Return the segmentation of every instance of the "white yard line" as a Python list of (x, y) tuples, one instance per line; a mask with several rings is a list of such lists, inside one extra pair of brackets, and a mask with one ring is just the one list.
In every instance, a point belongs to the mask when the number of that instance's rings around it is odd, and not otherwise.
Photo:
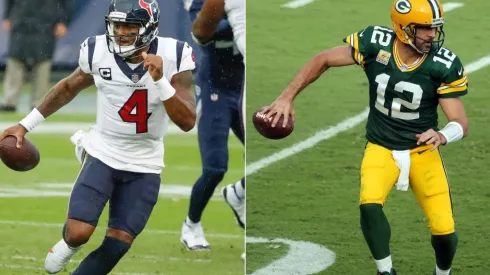
[[(54, 165), (62, 165), (64, 164), (69, 165), (80, 164), (76, 158), (74, 153), (72, 157), (43, 157), (42, 160), (44, 162), (49, 162)], [(165, 164), (164, 173), (170, 171), (202, 171), (202, 166), (178, 165), (169, 164)], [(227, 173), (243, 173), (245, 169), (241, 168), (228, 168)], [(229, 144), (227, 148), (243, 148), (243, 145), (239, 144), (235, 145)], [(167, 144), (167, 146), (175, 146), (173, 145), (181, 146), (180, 142), (172, 142)], [(189, 147), (196, 147), (197, 142), (192, 143), (194, 144), (188, 143)], [(187, 145), (187, 143), (182, 143), (183, 144)]]
[(464, 3), (455, 2), (452, 2), (448, 3), (444, 3), (443, 6), (444, 12), (448, 12), (464, 6)]
[(316, 0), (294, 0), (280, 6), (282, 7), (291, 8), (293, 9), (305, 6), (315, 1)]
[[(126, 258), (130, 258), (132, 261), (135, 260), (147, 261), (151, 262), (172, 261), (188, 262), (201, 263), (208, 263), (212, 261), (209, 259), (194, 259), (186, 258), (172, 257), (168, 257), (153, 255), (127, 255)], [(10, 258), (15, 260), (36, 261), (44, 261), (44, 259), (37, 258), (32, 256), (19, 255), (15, 255)], [(83, 260), (72, 260), (69, 262), (79, 263)]]
[(370, 111), (366, 108), (363, 112), (355, 116), (345, 120), (338, 124), (325, 130), (321, 131), (309, 138), (271, 155), (248, 165), (246, 168), (246, 174), (247, 176), (256, 172), (261, 169), (266, 167), (274, 163), (298, 153), (304, 150), (312, 147), (324, 140), (334, 137), (340, 133), (348, 130), (353, 128), (362, 122), (366, 119), (369, 112)]
[[(269, 156), (247, 165), (246, 170), (246, 174), (247, 176), (256, 172), (274, 163), (303, 151), (303, 150), (311, 148), (320, 142), (334, 137), (343, 132), (353, 128), (363, 122), (367, 117), (369, 113), (369, 109), (365, 109), (363, 112), (347, 119), (332, 127), (321, 131), (309, 138), (293, 145)], [(490, 54), (466, 65), (465, 70), (467, 74), (475, 72), (485, 67), (490, 65)]]
[(281, 238), (277, 239), (269, 239), (263, 238), (247, 237), (247, 243), (280, 243), (287, 244), (289, 247), (287, 254), (271, 263), (265, 267), (255, 271), (252, 275), (280, 275), (291, 274), (302, 275), (315, 274), (326, 269), (335, 263), (336, 258), (336, 254), (326, 247), (321, 245), (303, 241), (295, 241)]
[[(281, 5), (281, 7), (289, 8), (294, 9), (302, 7), (312, 3), (316, 1), (317, 0), (295, 0), (288, 2), (285, 4)], [(448, 12), (458, 8), (464, 7), (464, 3), (455, 2), (451, 2), (449, 3), (444, 3), (443, 6), (444, 12)]]
[(465, 66), (465, 70), (467, 74), (469, 74), (473, 72), (475, 72), (485, 67), (490, 65), (490, 55), (487, 56), (482, 58), (481, 58)]
[[(62, 228), (64, 224), (60, 223), (52, 223), (44, 222), (26, 221), (4, 220), (0, 220), (0, 224), (6, 225), (23, 226), (41, 227), (56, 228)], [(210, 233), (206, 233), (206, 237), (214, 238), (231, 239), (239, 239), (244, 238), (243, 235), (228, 234)], [(154, 234), (175, 235), (179, 235), (182, 233), (179, 231), (167, 230), (149, 229), (145, 229), (143, 232)], [(104, 230), (101, 226), (99, 230)]]
[[(0, 198), (25, 198), (32, 197), (36, 198), (47, 197), (69, 197), (73, 188), (73, 183), (53, 182), (55, 183), (40, 183), (18, 186), (20, 185), (0, 185)], [(185, 185), (165, 183), (161, 185), (159, 192), (159, 197), (163, 198), (180, 199), (189, 199), (191, 194), (192, 189), (192, 185)], [(211, 199), (213, 201), (224, 202), (219, 190), (216, 189)]]

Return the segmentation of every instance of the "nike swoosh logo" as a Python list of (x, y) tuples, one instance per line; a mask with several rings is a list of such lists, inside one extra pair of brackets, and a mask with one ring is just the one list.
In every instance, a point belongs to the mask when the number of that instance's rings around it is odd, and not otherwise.
[(418, 154), (420, 155), (425, 152), (429, 150), (430, 149), (424, 149), (426, 150), (419, 151)]
[(458, 75), (461, 75), (463, 70), (463, 68), (462, 68), (458, 71)]

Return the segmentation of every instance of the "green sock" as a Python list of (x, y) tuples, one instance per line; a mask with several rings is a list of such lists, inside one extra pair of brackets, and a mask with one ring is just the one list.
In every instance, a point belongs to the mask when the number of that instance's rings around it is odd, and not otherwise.
[(437, 268), (438, 267), (443, 270), (448, 270), (451, 268), (452, 262), (456, 252), (456, 248), (458, 243), (458, 238), (456, 232), (446, 235), (432, 235), (431, 242), (435, 252)]
[(360, 218), (361, 228), (365, 239), (368, 245), (373, 257), (376, 260), (384, 259), (390, 255), (389, 243), (391, 235), (391, 231), (389, 223), (382, 209), (382, 204), (364, 204), (360, 206)]

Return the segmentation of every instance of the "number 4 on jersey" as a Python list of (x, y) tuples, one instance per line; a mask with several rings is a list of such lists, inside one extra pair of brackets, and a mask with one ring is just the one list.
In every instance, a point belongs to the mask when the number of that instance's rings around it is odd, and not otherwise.
[[(136, 123), (136, 133), (144, 133), (148, 132), (148, 120), (151, 114), (152, 113), (148, 113), (148, 97), (147, 90), (135, 90), (128, 100), (125, 103), (118, 112), (123, 122)], [(136, 111), (132, 114), (133, 109)]]

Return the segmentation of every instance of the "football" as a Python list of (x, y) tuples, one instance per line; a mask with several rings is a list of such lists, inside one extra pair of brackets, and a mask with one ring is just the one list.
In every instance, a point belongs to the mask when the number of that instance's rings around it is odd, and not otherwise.
[(288, 136), (293, 132), (294, 126), (291, 115), (289, 115), (289, 119), (286, 127), (282, 127), (283, 121), (283, 116), (280, 117), (275, 127), (270, 126), (275, 115), (269, 119), (266, 118), (266, 114), (261, 112), (266, 108), (262, 106), (262, 108), (253, 113), (253, 123), (256, 130), (263, 136), (270, 139), (280, 139), (284, 138)]
[(17, 139), (13, 136), (8, 136), (0, 142), (0, 158), (5, 165), (11, 169), (17, 171), (28, 171), (34, 168), (39, 164), (40, 160), (40, 154), (36, 146), (30, 141), (24, 137), (23, 143), (22, 147), (18, 149), (16, 146)]

